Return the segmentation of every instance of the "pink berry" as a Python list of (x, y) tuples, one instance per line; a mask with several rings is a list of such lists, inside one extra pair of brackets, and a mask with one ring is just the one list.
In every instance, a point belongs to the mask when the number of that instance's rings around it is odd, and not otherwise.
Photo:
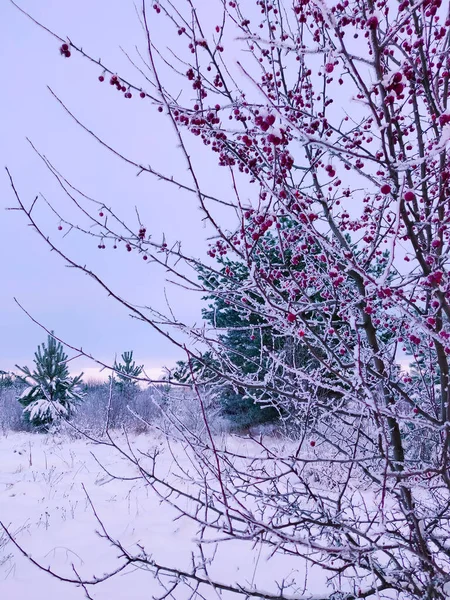
[(381, 193), (386, 195), (387, 193), (388, 195), (391, 191), (391, 186), (388, 184), (384, 184), (381, 188)]

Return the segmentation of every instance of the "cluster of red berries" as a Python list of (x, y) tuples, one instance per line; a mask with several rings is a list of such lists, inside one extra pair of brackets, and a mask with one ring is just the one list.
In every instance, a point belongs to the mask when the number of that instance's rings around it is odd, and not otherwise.
[(437, 286), (441, 285), (443, 279), (444, 273), (440, 269), (429, 274), (426, 279), (424, 283), (424, 285), (431, 286)]
[(416, 345), (419, 345), (421, 341), (419, 337), (413, 334), (412, 333), (409, 337), (410, 342)]
[(116, 86), (116, 89), (119, 91), (126, 92), (126, 86), (122, 85), (122, 84), (117, 75), (112, 75), (110, 79), (110, 85)]
[[(110, 85), (115, 86), (117, 90), (124, 93), (124, 97), (128, 99), (132, 98), (132, 94), (129, 88), (128, 89), (120, 80), (117, 75), (112, 75), (110, 79)], [(105, 77), (103, 74), (98, 77), (99, 82), (105, 82)], [(141, 99), (146, 97), (146, 93), (141, 90), (140, 95)]]
[[(400, 71), (394, 74), (390, 83), (387, 87), (387, 91), (391, 92), (392, 91), (396, 94), (397, 98), (401, 97), (404, 90), (403, 75)], [(393, 100), (393, 96), (389, 97)], [(390, 100), (385, 99), (389, 102)]]
[(140, 240), (144, 240), (145, 238), (146, 232), (146, 228), (144, 227), (142, 227), (139, 229), (138, 236)]
[(448, 112), (444, 112), (446, 113), (442, 113), (439, 118), (439, 123), (442, 127), (443, 126), (450, 124), (450, 113)]
[(276, 146), (280, 145), (283, 141), (283, 138), (276, 135), (272, 133), (270, 133), (267, 137), (267, 143), (272, 144), (273, 144)]
[(255, 117), (255, 125), (259, 126), (262, 130), (262, 131), (266, 132), (275, 122), (275, 116), (271, 114), (270, 114), (265, 117), (259, 115)]
[(63, 43), (60, 48), (60, 53), (67, 58), (68, 58), (71, 56), (71, 52), (70, 51), (69, 46), (67, 43)]
[(328, 164), (325, 168), (329, 177), (331, 178), (335, 176), (336, 174), (335, 170), (331, 164)]

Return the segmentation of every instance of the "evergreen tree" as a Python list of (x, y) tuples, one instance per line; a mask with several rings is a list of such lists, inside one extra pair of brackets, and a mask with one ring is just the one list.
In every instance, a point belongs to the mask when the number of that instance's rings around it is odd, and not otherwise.
[[(216, 330), (223, 332), (219, 334), (223, 353), (220, 361), (210, 352), (205, 352), (202, 357), (202, 363), (191, 365), (194, 372), (202, 370), (202, 375), (218, 386), (220, 377), (214, 376), (214, 368), (207, 374), (208, 364), (222, 372), (225, 364), (232, 370), (236, 369), (242, 375), (250, 375), (256, 382), (262, 382), (268, 377), (276, 377), (282, 374), (274, 372), (273, 355), (283, 356), (283, 365), (305, 364), (307, 361), (314, 362), (305, 345), (299, 340), (280, 333), (258, 308), (264, 304), (264, 300), (257, 290), (246, 293), (251, 301), (246, 308), (241, 306), (239, 300), (243, 289), (251, 290), (251, 275), (247, 264), (219, 257), (220, 272), (213, 277), (208, 269), (198, 268), (199, 278), (207, 289), (211, 289), (211, 294), (203, 298), (209, 301), (208, 307), (202, 310), (203, 318)], [(245, 390), (222, 381), (218, 392), (222, 413), (237, 429), (277, 421), (280, 415), (274, 394), (269, 395), (263, 391), (253, 391), (251, 395)], [(271, 234), (267, 234), (267, 240), (264, 250), (253, 254), (255, 271), (277, 269), (281, 263), (280, 258), (274, 248), (276, 239)], [(304, 262), (287, 250), (284, 257), (290, 270), (301, 272), (304, 267)], [(191, 379), (190, 366), (180, 361), (174, 375), (177, 380), (187, 381)], [(289, 219), (283, 219), (282, 224), (283, 231), (289, 231), (292, 224)], [(231, 291), (236, 298), (236, 302), (230, 302)], [(279, 289), (280, 294), (287, 297), (288, 293)], [(272, 284), (277, 287), (278, 281), (275, 277)], [(221, 293), (222, 289), (227, 290), (226, 294)], [(232, 281), (233, 289), (229, 289)]]
[(137, 365), (133, 359), (133, 351), (125, 351), (121, 356), (122, 362), (117, 363), (116, 359), (113, 366), (114, 367), (115, 373), (118, 377), (118, 381), (115, 382), (121, 391), (125, 391), (127, 389), (131, 389), (135, 390), (137, 386), (137, 381), (133, 378), (139, 377), (143, 370), (143, 365)]
[(63, 348), (62, 344), (49, 335), (47, 345), (44, 343), (39, 346), (34, 358), (35, 368), (32, 372), (28, 367), (15, 366), (24, 374), (18, 376), (18, 380), (27, 386), (18, 399), (24, 408), (23, 413), (24, 420), (41, 429), (48, 430), (52, 424), (63, 418), (68, 419), (73, 415), (76, 406), (82, 399), (83, 395), (79, 387), (82, 382), (82, 374), (71, 378), (67, 365), (68, 357)]
[(114, 361), (113, 369), (115, 370), (110, 377), (110, 382), (113, 386), (113, 392), (109, 409), (109, 425), (113, 428), (122, 426), (126, 420), (127, 407), (134, 399), (139, 390), (137, 382), (135, 378), (140, 376), (143, 370), (143, 365), (137, 365), (133, 359), (133, 351), (126, 351), (122, 353), (120, 362)]

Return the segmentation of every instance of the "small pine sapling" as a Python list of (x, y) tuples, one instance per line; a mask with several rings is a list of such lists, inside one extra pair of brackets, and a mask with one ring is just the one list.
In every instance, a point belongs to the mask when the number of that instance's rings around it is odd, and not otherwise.
[(82, 381), (82, 374), (72, 377), (67, 366), (68, 357), (63, 348), (62, 344), (49, 335), (47, 345), (44, 343), (39, 346), (34, 358), (35, 368), (32, 372), (27, 366), (23, 367), (16, 365), (23, 375), (18, 375), (18, 381), (26, 385), (26, 387), (18, 399), (24, 408), (23, 415), (25, 421), (42, 430), (49, 430), (52, 425), (62, 419), (69, 419), (73, 416), (76, 407), (82, 400), (83, 394), (80, 388)]

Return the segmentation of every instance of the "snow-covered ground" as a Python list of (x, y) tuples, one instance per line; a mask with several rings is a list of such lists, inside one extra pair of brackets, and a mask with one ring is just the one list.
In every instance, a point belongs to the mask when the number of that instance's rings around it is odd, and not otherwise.
[[(12, 433), (0, 438), (0, 519), (9, 529), (26, 552), (42, 565), (69, 577), (74, 577), (74, 567), (81, 577), (99, 576), (121, 564), (117, 550), (96, 533), (100, 526), (88, 501), (87, 493), (108, 532), (129, 549), (141, 543), (158, 563), (190, 568), (192, 551), (196, 550), (197, 525), (186, 519), (176, 519), (177, 512), (157, 497), (154, 491), (140, 478), (130, 479), (136, 475), (135, 467), (109, 448), (83, 440), (32, 434)], [(211, 573), (223, 582), (257, 583), (265, 589), (277, 592), (275, 582), (288, 574), (295, 581), (298, 593), (313, 594), (326, 589), (324, 573), (308, 571), (298, 560), (287, 566), (281, 556), (266, 560), (258, 545), (252, 546), (227, 542), (219, 550)], [(59, 581), (36, 567), (4, 538), (0, 540), (0, 598), (7, 600), (79, 600), (86, 597), (82, 588)], [(151, 572), (130, 567), (112, 579), (88, 589), (94, 600), (148, 600), (162, 590)], [(132, 437), (132, 447), (146, 451), (156, 449), (160, 452), (158, 459), (159, 473), (170, 479), (175, 478), (178, 467), (163, 438), (142, 435)], [(113, 472), (131, 478), (127, 480), (111, 480), (101, 465)], [(187, 460), (180, 446), (174, 445), (177, 461)], [(177, 588), (176, 598), (189, 598), (189, 589)], [(119, 443), (126, 447), (127, 438), (118, 436)], [(210, 590), (205, 593), (208, 598), (218, 597)]]

